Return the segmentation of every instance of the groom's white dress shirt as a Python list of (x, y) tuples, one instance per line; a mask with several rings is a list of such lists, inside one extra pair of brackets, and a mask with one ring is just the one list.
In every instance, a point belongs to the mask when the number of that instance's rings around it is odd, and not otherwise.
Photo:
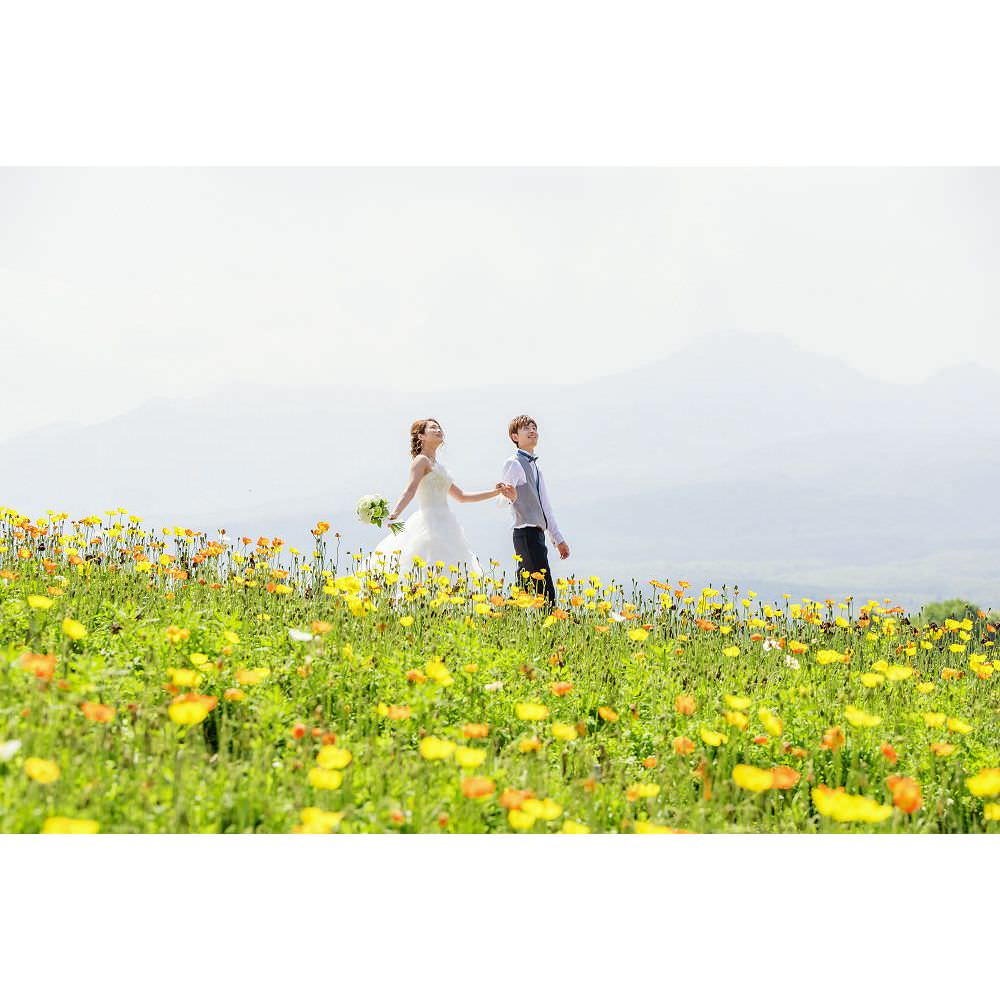
[[(530, 482), (526, 477), (525, 470), (515, 454), (505, 462), (502, 475), (502, 481), (515, 487), (527, 484), (537, 489), (543, 514), (547, 523), (547, 529), (553, 543), (558, 546), (565, 541), (559, 529), (554, 516), (544, 480), (537, 461), (529, 463), (529, 475), (533, 473), (537, 478)], [(512, 502), (500, 499), (511, 507), (513, 515), (513, 528), (532, 527), (546, 529), (546, 525), (520, 522), (517, 511)], [(525, 456), (532, 457), (526, 452), (520, 452)]]

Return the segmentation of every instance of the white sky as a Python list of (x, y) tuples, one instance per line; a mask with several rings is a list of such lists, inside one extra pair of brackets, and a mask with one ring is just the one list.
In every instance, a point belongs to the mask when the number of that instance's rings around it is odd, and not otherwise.
[(557, 381), (576, 382), (664, 357), (695, 336), (720, 330), (783, 333), (807, 349), (842, 357), (864, 371), (890, 381), (917, 380), (945, 366), (971, 361), (999, 369), (1000, 171), (993, 169), (324, 169), (0, 169), (0, 391), (4, 400), (0, 436), (61, 419), (97, 420), (127, 410), (152, 395), (185, 396), (238, 380), (285, 386), (353, 382), (398, 388)]

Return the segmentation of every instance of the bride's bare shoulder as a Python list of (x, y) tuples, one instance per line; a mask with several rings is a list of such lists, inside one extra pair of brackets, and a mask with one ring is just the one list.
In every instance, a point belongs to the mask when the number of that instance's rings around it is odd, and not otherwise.
[(432, 468), (432, 464), (430, 460), (426, 455), (420, 454), (414, 457), (411, 463), (411, 471), (419, 471), (424, 474)]

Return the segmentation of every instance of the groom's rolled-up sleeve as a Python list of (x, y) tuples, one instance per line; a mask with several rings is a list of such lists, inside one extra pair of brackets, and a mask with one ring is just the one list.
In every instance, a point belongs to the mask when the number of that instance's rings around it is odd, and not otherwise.
[(514, 459), (509, 459), (505, 464), (502, 472), (501, 481), (509, 485), (516, 487), (523, 485), (527, 482), (524, 471), (520, 463)]

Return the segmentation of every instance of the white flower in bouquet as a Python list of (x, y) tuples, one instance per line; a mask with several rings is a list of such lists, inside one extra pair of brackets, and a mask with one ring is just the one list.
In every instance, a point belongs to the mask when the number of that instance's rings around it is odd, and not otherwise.
[[(356, 509), (358, 520), (366, 524), (373, 524), (381, 528), (389, 515), (389, 506), (387, 500), (379, 495), (364, 495), (359, 499)], [(394, 534), (403, 530), (404, 524), (397, 521), (389, 522), (389, 528)]]

